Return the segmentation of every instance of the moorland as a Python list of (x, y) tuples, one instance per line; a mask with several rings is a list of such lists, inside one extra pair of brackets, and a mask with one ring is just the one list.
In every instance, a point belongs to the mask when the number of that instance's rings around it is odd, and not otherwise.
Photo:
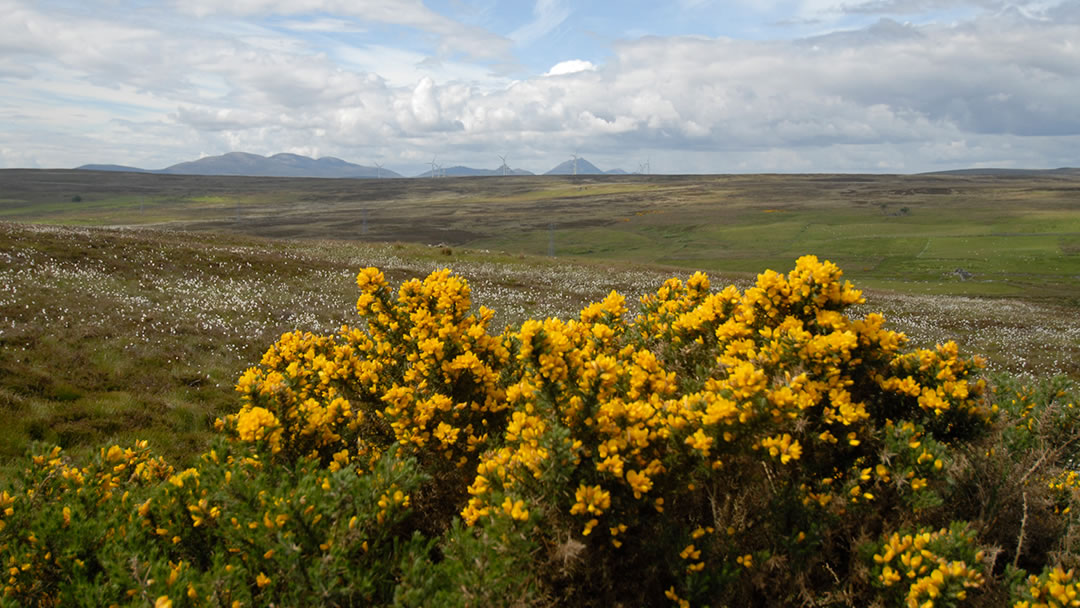
[(0, 211), (4, 293), (0, 306), (0, 338), (3, 342), (1, 403), (24, 413), (4, 427), (3, 458), (18, 456), (34, 438), (91, 446), (102, 434), (139, 435), (156, 428), (175, 452), (192, 453), (212, 419), (232, 404), (231, 384), (281, 332), (293, 329), (324, 330), (352, 320), (352, 273), (374, 263), (396, 278), (418, 276), (447, 265), (470, 280), (480, 302), (497, 312), (500, 325), (548, 315), (570, 315), (614, 288), (634, 299), (673, 275), (701, 269), (724, 281), (745, 284), (764, 268), (785, 268), (805, 252), (835, 261), (857, 285), (873, 293), (868, 308), (885, 311), (892, 325), (923, 345), (951, 338), (988, 357), (995, 369), (1019, 373), (1080, 376), (1080, 176), (903, 176), (837, 175), (525, 177), (363, 180), (181, 176), (82, 171), (0, 170)]
[(375, 264), (397, 279), (421, 276), (446, 266), (470, 280), (478, 303), (495, 310), (498, 327), (531, 318), (571, 315), (614, 289), (634, 300), (670, 277), (702, 269), (717, 281), (746, 285), (765, 268), (784, 269), (805, 252), (833, 261), (870, 297), (865, 309), (884, 311), (893, 326), (924, 346), (952, 338), (989, 359), (991, 369), (1024, 374), (1080, 377), (1080, 176), (1067, 173), (1004, 175), (880, 175), (564, 176), (373, 180), (184, 176), (65, 170), (4, 170), (0, 172), (0, 278), (4, 287), (0, 302), (0, 406), (21, 413), (3, 428), (3, 459), (20, 455), (31, 440), (52, 440), (68, 446), (93, 445), (103, 436), (154, 436), (175, 455), (195, 453), (211, 421), (233, 405), (232, 383), (284, 330), (326, 330), (354, 320), (355, 271)]
[[(0, 456), (0, 478), (17, 480), (0, 495), (2, 548), (13, 562), (4, 597), (40, 602), (91, 595), (142, 605), (229, 605), (393, 603), (608, 605), (631, 598), (747, 601), (768, 596), (783, 604), (896, 604), (933, 597), (933, 605), (999, 605), (1080, 591), (1069, 567), (1080, 563), (1070, 514), (1080, 509), (1075, 379), (1080, 378), (1080, 177), (1071, 174), (530, 177), (387, 180), (284, 179), (0, 170)], [(840, 317), (812, 310), (799, 322), (818, 334), (770, 342), (780, 318), (746, 317), (766, 292), (747, 289), (767, 267), (786, 273), (804, 253), (834, 260), (867, 298)], [(409, 289), (431, 289), (430, 304), (401, 295), (400, 323), (410, 326), (465, 315), (453, 305), (461, 296), (494, 311), (487, 329), (521, 352), (534, 340), (533, 354), (510, 358), (476, 332), (447, 333), (449, 348), (479, 351), (484, 364), (425, 366), (415, 402), (391, 408), (410, 363), (439, 355), (428, 343), (381, 331), (376, 300), (389, 302), (397, 285), (449, 267), (470, 286), (438, 273)], [(731, 283), (740, 289), (750, 340), (734, 340), (706, 323), (695, 270), (708, 271), (714, 292)], [(312, 345), (345, 323), (367, 328), (376, 342), (346, 331), (337, 338), (368, 352), (386, 374), (336, 377)], [(675, 390), (688, 392), (663, 409), (707, 397), (734, 398), (753, 387), (737, 418), (717, 425), (721, 412), (658, 417), (630, 403), (660, 403)], [(775, 287), (826, 276), (811, 287), (850, 303), (827, 266), (803, 259), (801, 271), (756, 280)], [(609, 336), (624, 323), (615, 289), (633, 312), (641, 296), (653, 293), (643, 335)], [(802, 395), (840, 405), (844, 394), (807, 387), (805, 375), (860, 396), (856, 410), (796, 406)], [(478, 466), (505, 448), (516, 471), (485, 491)], [(583, 403), (612, 409), (610, 430), (564, 421)], [(893, 357), (891, 337), (874, 329), (871, 311), (883, 311), (889, 328), (907, 333), (915, 355)], [(455, 381), (458, 365), (504, 365), (498, 383)], [(580, 383), (560, 384), (545, 359), (561, 343)], [(610, 473), (609, 441), (639, 443), (625, 458), (642, 469)], [(624, 370), (604, 397), (586, 392), (600, 363)], [(452, 395), (433, 434), (419, 413), (445, 390)], [(658, 299), (665, 293), (693, 309), (669, 326)], [(867, 338), (857, 357), (832, 329), (837, 323)], [(741, 374), (759, 365), (768, 368), (778, 393)], [(322, 401), (306, 401), (282, 387), (310, 383)], [(488, 390), (516, 403), (514, 412), (489, 410)], [(546, 318), (574, 319), (590, 302), (602, 302), (581, 313), (587, 334)], [(531, 473), (539, 445), (563, 454)], [(970, 355), (986, 355), (986, 376), (970, 374)], [(700, 342), (680, 343), (674, 325), (702, 333)], [(909, 396), (911, 382), (951, 402)], [(333, 402), (339, 389), (355, 396), (351, 413)], [(687, 289), (657, 290), (672, 275), (684, 278)], [(357, 272), (360, 276), (367, 326), (357, 315)], [(522, 401), (528, 386), (545, 386), (544, 399)], [(916, 544), (934, 572), (911, 565)], [(608, 354), (586, 363), (579, 355), (599, 346)], [(489, 422), (495, 432), (457, 441)], [(911, 582), (893, 586), (893, 575), (903, 567)], [(476, 517), (470, 530), (450, 521)], [(756, 407), (796, 408), (782, 415)], [(234, 442), (220, 441), (217, 420)]]
[(211, 177), (76, 171), (34, 171), (0, 170), (0, 220), (88, 226), (145, 226), (280, 238), (437, 244), (518, 254), (613, 260), (702, 270), (756, 273), (767, 267), (784, 267), (807, 251), (834, 261), (862, 285), (904, 292), (983, 296), (1016, 296), (1080, 304), (1080, 172), (896, 175), (532, 176), (383, 180)]

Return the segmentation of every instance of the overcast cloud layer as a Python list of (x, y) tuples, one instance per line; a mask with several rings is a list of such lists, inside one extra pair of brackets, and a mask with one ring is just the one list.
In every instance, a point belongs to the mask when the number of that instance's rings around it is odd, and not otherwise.
[(615, 2), (447, 0), (443, 2), (356, 0), (184, 0), (170, 1), (102, 0), (95, 2), (0, 0), (0, 167), (71, 167), (87, 163), (112, 163), (154, 168), (231, 151), (335, 156), (361, 164), (380, 163), (407, 175), (423, 171), (434, 156), (441, 164), (494, 168), (505, 154), (511, 166), (543, 173), (576, 152), (604, 169), (620, 167), (634, 172), (647, 159), (654, 172), (911, 172), (982, 166), (1047, 168), (1080, 165), (1080, 1), (866, 0)]

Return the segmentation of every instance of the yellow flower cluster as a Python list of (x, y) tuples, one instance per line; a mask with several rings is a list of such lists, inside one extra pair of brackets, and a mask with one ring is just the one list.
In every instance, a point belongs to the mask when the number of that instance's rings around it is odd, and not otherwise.
[(790, 460), (797, 460), (801, 455), (802, 451), (798, 441), (793, 441), (790, 434), (785, 433), (781, 436), (764, 438), (759, 445), (768, 450), (771, 456), (779, 458), (783, 464), (787, 464)]
[(253, 442), (267, 439), (275, 452), (280, 450), (281, 430), (277, 418), (267, 409), (260, 407), (251, 407), (243, 410), (236, 415), (236, 431), (239, 438), (244, 441)]
[[(282, 572), (283, 560), (298, 558), (317, 562), (349, 549), (337, 545), (344, 542), (368, 551), (368, 541), (389, 534), (411, 508), (411, 495), (395, 479), (400, 462), (381, 461), (380, 469), (365, 478), (375, 482), (377, 491), (357, 495), (341, 488), (341, 483), (361, 484), (365, 477), (332, 472), (308, 460), (293, 475), (311, 475), (307, 484), (295, 485), (296, 478), (283, 482), (274, 478), (268, 466), (260, 453), (243, 447), (235, 452), (230, 449), (221, 455), (215, 448), (202, 455), (196, 467), (173, 474), (146, 501), (132, 506), (129, 522), (172, 559), (173, 572), (165, 582), (175, 601), (181, 592), (194, 601), (204, 596), (213, 598), (212, 605), (251, 605), (244, 595), (254, 590), (269, 597), (285, 578), (273, 575), (273, 571)], [(219, 557), (219, 575), (227, 574), (243, 581), (239, 588), (224, 588), (198, 580), (182, 585), (186, 571), (206, 569), (206, 543), (211, 543)], [(371, 517), (337, 517), (343, 507), (356, 503), (370, 505), (359, 512), (370, 513)], [(275, 490), (265, 484), (280, 484)], [(196, 601), (183, 605), (204, 605)]]
[(356, 281), (361, 290), (356, 306), (364, 321), (362, 327), (343, 327), (331, 337), (297, 332), (286, 333), (264, 354), (260, 366), (247, 370), (235, 387), (244, 396), (244, 409), (220, 422), (244, 442), (267, 441), (274, 452), (290, 458), (314, 454), (336, 469), (349, 463), (367, 467), (391, 443), (398, 443), (419, 456), (439, 459), (459, 469), (471, 460), (492, 434), (504, 429), (507, 404), (499, 376), (510, 357), (502, 339), (486, 331), (493, 313), (483, 308), (471, 314), (470, 289), (465, 281), (446, 270), (434, 272), (422, 281), (415, 279), (402, 283), (395, 299), (382, 272), (372, 267), (360, 272)]
[(0, 532), (6, 527), (6, 523), (3, 517), (9, 517), (15, 514), (15, 510), (14, 506), (16, 502), (16, 497), (11, 495), (8, 491), (4, 490), (0, 495), (0, 522)]
[(1042, 576), (1031, 575), (1027, 581), (1028, 585), (1024, 591), (1028, 599), (1022, 599), (1015, 602), (1012, 608), (1059, 608), (1080, 606), (1080, 581), (1074, 575), (1074, 569), (1064, 570), (1060, 567), (1054, 567), (1044, 572)]
[[(105, 511), (129, 509), (133, 507), (129, 498), (131, 489), (160, 483), (172, 475), (174, 469), (162, 459), (151, 454), (146, 441), (140, 441), (127, 449), (116, 445), (101, 449), (96, 460), (87, 466), (77, 467), (70, 463), (59, 447), (33, 458), (33, 469), (25, 472), (32, 483), (27, 484), (22, 493), (12, 494), (6, 491), (0, 493), (0, 532), (7, 528), (6, 521), (22, 511), (56, 512), (56, 525), (63, 530), (70, 528), (75, 520), (88, 521)], [(0, 553), (7, 555), (2, 595), (32, 598), (41, 605), (53, 605), (55, 589), (49, 588), (39, 573), (73, 568), (83, 569), (85, 556), (41, 541), (32, 530), (14, 530), (8, 530), (14, 537), (0, 546)], [(105, 542), (112, 537), (123, 533), (122, 529), (109, 527), (97, 542)]]
[(380, 525), (384, 523), (390, 511), (408, 509), (411, 505), (411, 496), (398, 489), (395, 484), (391, 484), (389, 488), (379, 498), (377, 503), (379, 508), (376, 519)]
[[(394, 295), (382, 271), (370, 267), (358, 273), (360, 325), (326, 336), (288, 332), (236, 384), (245, 401), (241, 411), (220, 421), (238, 440), (268, 446), (271, 459), (315, 455), (332, 471), (351, 463), (369, 469), (385, 448), (396, 443), (468, 497), (459, 515), (471, 526), (486, 518), (507, 518), (516, 526), (546, 518), (578, 533), (580, 539), (615, 550), (670, 509), (702, 508), (692, 519), (729, 534), (695, 537), (687, 575), (710, 577), (708, 564), (740, 573), (768, 552), (764, 546), (738, 546), (752, 541), (743, 515), (705, 509), (699, 490), (757, 482), (767, 492), (788, 492), (805, 508), (839, 515), (896, 497), (924, 493), (944, 464), (939, 443), (989, 420), (978, 362), (961, 357), (954, 343), (904, 354), (905, 336), (886, 329), (879, 313), (853, 320), (843, 311), (863, 299), (834, 264), (804, 255), (788, 275), (767, 271), (745, 292), (730, 285), (714, 292), (705, 274), (666, 281), (656, 293), (641, 298), (641, 313), (631, 316), (624, 297), (615, 292), (583, 309), (577, 319), (530, 320), (497, 336), (487, 333), (492, 311), (472, 312), (468, 283), (446, 270), (403, 282)], [(927, 594), (937, 575), (950, 582), (961, 575), (945, 570), (927, 573)]]
[(921, 349), (895, 358), (890, 364), (892, 376), (880, 375), (876, 377), (881, 388), (915, 399), (919, 408), (940, 415), (958, 409), (965, 414), (985, 417), (990, 413), (979, 410), (979, 402), (969, 399), (973, 391), (981, 395), (985, 390), (985, 381), (981, 379), (971, 382), (972, 373), (983, 365), (982, 359), (976, 358), (969, 361), (959, 357), (957, 343), (950, 341), (937, 346), (935, 350)]
[(1057, 460), (1056, 466), (1040, 466), (1036, 477), (1046, 484), (1056, 514), (1065, 515), (1070, 521), (1076, 521), (1077, 505), (1080, 500), (1080, 474), (1076, 469), (1078, 453), (1074, 438), (1080, 431), (1080, 419), (1076, 396), (1063, 376), (1033, 384), (1003, 382), (994, 387), (994, 392), (1005, 413), (1004, 446), (1006, 453), (1014, 459), (1023, 459), (1033, 453), (1051, 452), (1054, 457), (1038, 460)]
[[(581, 519), (583, 535), (593, 530), (602, 515), (609, 529), (634, 522), (644, 506), (656, 513), (687, 487), (664, 479), (672, 462), (691, 458), (719, 476), (729, 461), (743, 460), (758, 449), (783, 466), (811, 455), (829, 474), (800, 488), (809, 504), (825, 506), (849, 492), (855, 503), (875, 497), (859, 484), (874, 467), (872, 446), (875, 424), (918, 412), (933, 418), (954, 411), (981, 424), (986, 417), (981, 380), (974, 379), (975, 364), (960, 357), (954, 343), (911, 355), (901, 354), (904, 335), (884, 329), (884, 318), (876, 313), (855, 321), (842, 314), (843, 308), (863, 300), (833, 264), (805, 255), (788, 276), (766, 271), (745, 294), (730, 286), (712, 293), (708, 278), (699, 272), (685, 282), (670, 278), (656, 293), (642, 298), (642, 314), (629, 320), (624, 299), (617, 292), (585, 308), (577, 320), (528, 320), (509, 338), (517, 367), (505, 399), (513, 411), (501, 447), (485, 454), (462, 516), (470, 524), (491, 513), (505, 494), (524, 495), (540, 480), (560, 468), (579, 489), (563, 512)], [(896, 396), (869, 404), (864, 397), (881, 386)], [(926, 483), (914, 470), (904, 472), (912, 491)], [(585, 496), (606, 496), (603, 508)], [(877, 478), (882, 484), (891, 479), (887, 467)]]
[[(895, 494), (916, 513), (924, 507), (936, 504), (936, 494), (928, 491), (931, 481), (942, 478), (945, 474), (945, 465), (948, 457), (946, 447), (927, 433), (923, 425), (907, 421), (897, 424), (888, 419), (884, 426), (884, 448), (891, 456), (873, 466), (867, 466), (861, 469), (858, 476), (851, 476), (844, 487), (851, 503), (874, 500), (873, 492)], [(828, 478), (820, 480), (819, 488), (826, 488), (832, 485)]]
[(1072, 510), (1072, 505), (1077, 499), (1080, 494), (1080, 472), (1073, 470), (1065, 470), (1060, 472), (1057, 476), (1048, 481), (1048, 485), (1055, 503), (1055, 512), (1063, 514), (1069, 514)]
[(352, 379), (357, 352), (356, 341), (363, 345), (363, 336), (344, 328), (337, 336), (329, 337), (297, 332), (286, 333), (263, 355), (261, 368), (249, 368), (238, 381), (236, 388), (244, 397), (244, 408), (224, 420), (240, 440), (248, 442), (266, 441), (274, 453), (284, 450), (291, 455), (321, 454), (339, 451), (343, 433), (354, 431), (363, 420), (362, 414), (353, 410), (348, 400), (341, 395), (341, 379)]
[(914, 534), (893, 533), (878, 553), (874, 554), (873, 559), (880, 571), (876, 580), (884, 587), (907, 586), (904, 602), (910, 608), (929, 608), (954, 605), (967, 599), (970, 590), (982, 587), (985, 581), (982, 571), (983, 552), (974, 552), (971, 564), (962, 559), (950, 559), (940, 553), (947, 551), (950, 544), (959, 542), (962, 548), (973, 552), (971, 539), (962, 534), (958, 535), (947, 529), (932, 532), (924, 531)]

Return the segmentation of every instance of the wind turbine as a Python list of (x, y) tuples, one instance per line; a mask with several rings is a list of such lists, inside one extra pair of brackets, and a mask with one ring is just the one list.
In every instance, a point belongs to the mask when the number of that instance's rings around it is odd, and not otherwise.
[(436, 158), (434, 155), (431, 161), (431, 178), (435, 179), (436, 175)]
[(376, 161), (374, 161), (374, 164), (377, 170), (377, 179), (381, 179), (381, 169), (383, 165)]
[(575, 176), (577, 175), (578, 165), (578, 156), (576, 153), (571, 155), (573, 158), (573, 175)]
[(506, 160), (506, 156), (504, 155), (498, 155), (502, 162), (501, 168), (502, 170), (502, 175), (505, 176), (507, 167)]

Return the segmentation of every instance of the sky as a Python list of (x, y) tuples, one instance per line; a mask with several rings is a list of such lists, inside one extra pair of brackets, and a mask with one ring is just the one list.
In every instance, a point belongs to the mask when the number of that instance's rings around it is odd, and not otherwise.
[(496, 169), (505, 155), (509, 166), (541, 173), (577, 154), (603, 169), (639, 171), (646, 162), (652, 173), (853, 172), (908, 173), (974, 167), (1049, 168), (1080, 165), (1080, 1), (948, 0), (561, 0), (511, 1), (487, 0), (0, 0), (0, 168), (67, 168), (89, 163), (112, 163), (151, 169), (234, 151), (330, 156), (415, 176), (432, 163)]

